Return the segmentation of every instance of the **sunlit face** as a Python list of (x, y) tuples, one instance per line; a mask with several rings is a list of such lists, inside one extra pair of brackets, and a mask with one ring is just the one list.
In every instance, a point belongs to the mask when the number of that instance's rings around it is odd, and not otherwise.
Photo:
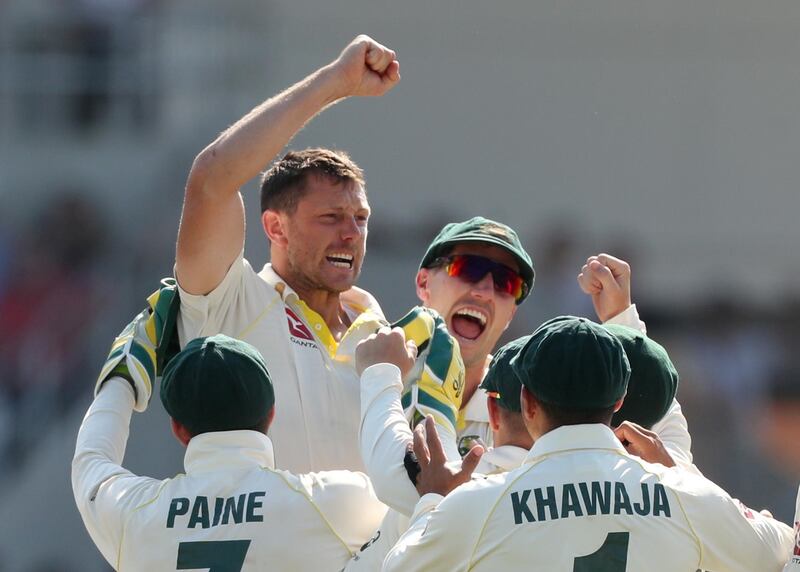
[(341, 293), (352, 287), (359, 276), (366, 249), (367, 227), (370, 210), (365, 191), (361, 185), (353, 182), (334, 182), (327, 177), (313, 176), (308, 179), (306, 192), (300, 200), (294, 213), (281, 215), (286, 235), (287, 278), (295, 287)]
[[(494, 348), (503, 332), (508, 326), (516, 311), (516, 304), (513, 296), (495, 290), (490, 272), (477, 283), (471, 283), (456, 277), (450, 277), (444, 268), (423, 269), (417, 274), (417, 294), (424, 305), (433, 308), (443, 316), (450, 332), (459, 342), (464, 363), (468, 367), (485, 363), (486, 357)], [(488, 243), (474, 242), (457, 243), (449, 254), (470, 254), (483, 256), (518, 271), (518, 265), (513, 255), (499, 247)]]

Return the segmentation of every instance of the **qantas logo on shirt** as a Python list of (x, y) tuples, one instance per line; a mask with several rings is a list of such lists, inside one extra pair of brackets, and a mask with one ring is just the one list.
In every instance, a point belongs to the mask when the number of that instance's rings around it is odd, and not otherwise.
[(795, 522), (795, 539), (794, 556), (800, 556), (800, 522)]
[(291, 335), (302, 340), (314, 341), (314, 338), (311, 332), (308, 328), (290, 308), (286, 308), (286, 311), (289, 331)]

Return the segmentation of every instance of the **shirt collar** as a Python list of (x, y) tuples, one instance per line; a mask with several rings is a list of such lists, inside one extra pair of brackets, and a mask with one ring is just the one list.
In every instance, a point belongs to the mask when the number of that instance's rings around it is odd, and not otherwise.
[[(486, 463), (495, 467), (499, 468), (503, 473), (520, 467), (525, 461), (528, 454), (528, 450), (523, 448), (511, 445), (506, 445), (488, 449), (481, 457), (481, 463)], [(478, 467), (477, 472), (483, 472)]]
[[(376, 299), (366, 291), (355, 286), (340, 294), (340, 301), (352, 319), (363, 313), (368, 312), (375, 315), (380, 319), (384, 318), (382, 310)], [(290, 301), (295, 303), (300, 300), (298, 294), (279, 276), (270, 263), (266, 263), (259, 274), (267, 283), (275, 289), (285, 303)]]
[(264, 434), (256, 431), (244, 430), (235, 431), (211, 432), (198, 435), (191, 439), (188, 445), (184, 460), (185, 473), (217, 471), (221, 469), (228, 469), (252, 467), (266, 467), (274, 470), (274, 460), (273, 447), (270, 439)]
[(601, 424), (584, 424), (580, 425), (562, 426), (547, 433), (537, 439), (524, 461), (526, 464), (536, 462), (551, 454), (584, 449), (604, 449), (627, 453), (608, 425)]

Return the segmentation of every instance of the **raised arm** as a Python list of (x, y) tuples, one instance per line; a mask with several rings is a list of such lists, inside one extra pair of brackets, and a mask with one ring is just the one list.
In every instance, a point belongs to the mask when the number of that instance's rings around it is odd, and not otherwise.
[(243, 247), (245, 223), (244, 210), (239, 188), (259, 173), (309, 120), (328, 106), (348, 96), (380, 96), (389, 91), (399, 80), (399, 64), (393, 51), (363, 35), (353, 40), (333, 62), (321, 68), (297, 84), (258, 106), (226, 130), (195, 158), (187, 182), (176, 252), (176, 275), (183, 289), (192, 294), (204, 295), (213, 290), (221, 281)]

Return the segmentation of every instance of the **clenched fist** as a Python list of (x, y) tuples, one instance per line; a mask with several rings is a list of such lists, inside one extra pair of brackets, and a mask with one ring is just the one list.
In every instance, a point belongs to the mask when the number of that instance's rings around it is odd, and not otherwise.
[(400, 80), (399, 65), (395, 52), (365, 35), (360, 35), (353, 40), (342, 52), (338, 58), (327, 67), (341, 83), (341, 97), (356, 96), (379, 96), (383, 95), (393, 88)]

